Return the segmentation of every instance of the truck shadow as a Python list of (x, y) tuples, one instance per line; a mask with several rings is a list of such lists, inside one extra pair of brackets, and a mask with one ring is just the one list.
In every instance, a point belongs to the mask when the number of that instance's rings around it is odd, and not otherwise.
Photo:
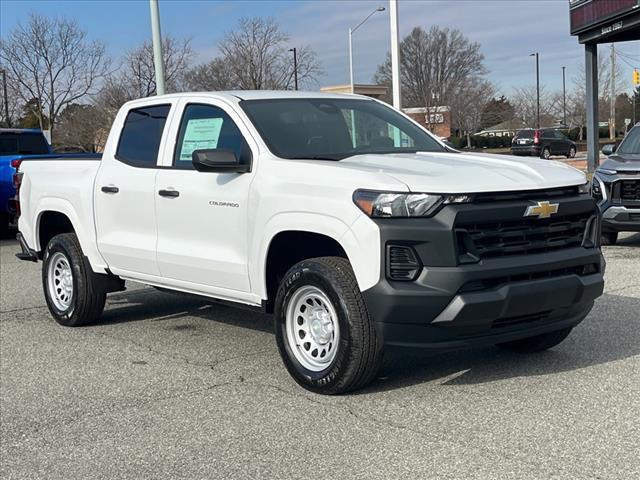
[[(640, 298), (607, 294), (598, 300), (592, 312), (572, 333), (562, 344), (546, 352), (530, 355), (515, 354), (494, 347), (439, 353), (408, 349), (391, 349), (386, 352), (383, 366), (377, 380), (367, 388), (355, 394), (365, 394), (405, 388), (428, 382), (448, 386), (482, 384), (520, 377), (537, 376), (566, 372), (626, 359), (640, 354), (640, 323), (637, 318), (640, 307)], [(164, 321), (188, 318), (204, 320), (215, 330), (215, 324), (223, 324), (261, 332), (273, 333), (272, 316), (212, 303), (208, 300), (187, 295), (159, 292), (153, 289), (146, 288), (112, 295), (102, 321), (96, 326), (136, 321)], [(174, 329), (189, 331), (189, 326), (180, 324)], [(239, 341), (238, 349), (243, 348)]]
[(640, 298), (606, 294), (598, 300), (592, 312), (571, 334), (565, 341), (553, 349), (537, 354), (526, 355), (509, 352), (493, 347), (435, 354), (417, 350), (395, 349), (388, 352), (378, 380), (361, 393), (399, 389), (427, 382), (434, 382), (448, 386), (481, 384), (521, 377), (546, 375), (576, 370), (629, 358), (640, 354), (640, 323), (637, 318), (640, 307)]

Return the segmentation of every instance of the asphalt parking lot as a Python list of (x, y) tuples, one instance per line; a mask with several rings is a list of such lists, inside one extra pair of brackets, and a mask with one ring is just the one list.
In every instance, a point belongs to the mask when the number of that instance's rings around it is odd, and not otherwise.
[(280, 364), (269, 317), (131, 284), (128, 291), (110, 295), (102, 324), (75, 329), (60, 327), (50, 318), (41, 292), (40, 265), (16, 260), (17, 243), (8, 239), (0, 242), (0, 476), (4, 479), (229, 478), (410, 478), (495, 479), (499, 478), (618, 479), (640, 478), (640, 235), (626, 235), (617, 246), (604, 250), (608, 263), (606, 292), (588, 318), (559, 347), (538, 356), (522, 356), (491, 348), (433, 355), (420, 352), (391, 352), (378, 379), (369, 389), (346, 397), (320, 397), (297, 387)]

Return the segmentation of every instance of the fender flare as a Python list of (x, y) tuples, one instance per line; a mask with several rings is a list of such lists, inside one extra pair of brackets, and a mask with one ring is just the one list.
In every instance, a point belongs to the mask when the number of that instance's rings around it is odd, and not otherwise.
[(332, 239), (341, 246), (352, 266), (359, 288), (363, 291), (377, 283), (379, 276), (379, 267), (372, 275), (369, 268), (364, 265), (367, 257), (362, 255), (358, 241), (348, 225), (340, 219), (329, 215), (306, 212), (283, 212), (272, 216), (261, 229), (262, 233), (254, 243), (250, 272), (251, 283), (254, 287), (254, 292), (263, 299), (267, 299), (267, 289), (266, 266), (269, 250), (274, 239), (278, 234), (289, 231), (309, 232), (325, 236)]

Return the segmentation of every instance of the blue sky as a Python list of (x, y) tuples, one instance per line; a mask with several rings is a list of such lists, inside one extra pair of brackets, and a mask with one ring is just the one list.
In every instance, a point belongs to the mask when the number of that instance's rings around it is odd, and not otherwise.
[[(569, 33), (568, 0), (455, 0), (439, 1), (399, 0), (400, 34), (405, 35), (415, 26), (429, 27), (433, 25), (460, 29), (472, 40), (480, 43), (490, 72), (489, 77), (502, 93), (509, 94), (513, 88), (531, 85), (535, 82), (535, 63), (528, 53), (540, 51), (541, 83), (553, 90), (561, 89), (561, 66), (567, 66), (567, 85), (571, 86), (574, 77), (584, 60), (583, 49)], [(191, 38), (197, 61), (207, 61), (215, 56), (218, 42), (243, 16), (272, 16), (291, 37), (291, 46), (307, 44), (317, 52), (324, 71), (320, 85), (348, 83), (348, 28), (357, 24), (380, 4), (388, 8), (387, 0), (370, 1), (366, 0), (248, 1), (160, 0), (162, 34)], [(104, 41), (113, 59), (150, 37), (148, 0), (0, 0), (0, 30), (3, 36), (19, 22), (24, 22), (31, 11), (50, 16), (62, 15), (76, 18), (90, 37)], [(366, 83), (371, 81), (377, 65), (383, 61), (389, 48), (389, 20), (388, 10), (376, 14), (354, 34), (354, 61), (356, 82)], [(637, 58), (628, 62), (640, 67), (640, 41), (617, 44), (620, 50)], [(631, 65), (623, 64), (625, 81), (631, 91)], [(608, 46), (600, 46), (604, 53), (608, 54)]]

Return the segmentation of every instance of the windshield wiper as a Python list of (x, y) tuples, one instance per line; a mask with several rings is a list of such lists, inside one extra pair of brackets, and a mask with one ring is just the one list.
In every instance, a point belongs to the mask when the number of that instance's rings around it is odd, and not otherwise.
[(338, 161), (345, 157), (332, 157), (324, 155), (309, 155), (307, 156), (298, 156), (290, 157), (290, 159), (303, 160), (323, 160)]

